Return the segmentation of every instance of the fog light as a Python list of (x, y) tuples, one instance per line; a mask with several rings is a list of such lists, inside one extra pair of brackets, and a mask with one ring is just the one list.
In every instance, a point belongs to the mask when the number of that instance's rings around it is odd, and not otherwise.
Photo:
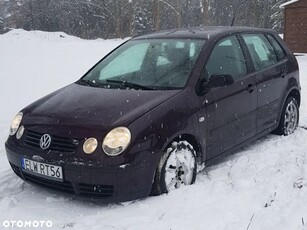
[(94, 152), (96, 149), (98, 145), (98, 143), (97, 139), (93, 138), (89, 138), (84, 142), (83, 146), (83, 150), (86, 154), (90, 154)]
[(24, 133), (25, 129), (24, 126), (21, 126), (18, 130), (16, 134), (16, 138), (19, 139), (21, 138)]

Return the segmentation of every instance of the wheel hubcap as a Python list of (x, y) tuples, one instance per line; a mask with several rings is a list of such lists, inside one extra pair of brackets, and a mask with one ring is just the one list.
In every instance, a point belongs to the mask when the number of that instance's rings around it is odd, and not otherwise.
[(285, 134), (288, 135), (294, 132), (297, 126), (298, 118), (298, 113), (296, 105), (295, 105), (292, 100), (287, 106), (285, 113), (285, 117), (284, 128)]
[(168, 191), (173, 190), (178, 188), (182, 185), (188, 185), (192, 183), (194, 171), (195, 169), (195, 159), (193, 154), (188, 150), (180, 150), (176, 151), (173, 151), (170, 155), (166, 163), (165, 170), (166, 170), (165, 175), (165, 181), (166, 187)]

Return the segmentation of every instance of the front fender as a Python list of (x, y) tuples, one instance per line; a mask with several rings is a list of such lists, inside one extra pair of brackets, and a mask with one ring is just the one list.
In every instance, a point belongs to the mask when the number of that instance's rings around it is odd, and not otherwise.
[(201, 136), (198, 132), (199, 127), (196, 127), (198, 119), (198, 112), (199, 108), (197, 101), (196, 95), (194, 89), (187, 87), (180, 93), (173, 97), (169, 100), (164, 102), (152, 110), (142, 116), (129, 125), (129, 129), (134, 137), (134, 149), (142, 146), (153, 152), (156, 156), (158, 162), (162, 154), (167, 147), (173, 140), (181, 135), (191, 135), (199, 142)]

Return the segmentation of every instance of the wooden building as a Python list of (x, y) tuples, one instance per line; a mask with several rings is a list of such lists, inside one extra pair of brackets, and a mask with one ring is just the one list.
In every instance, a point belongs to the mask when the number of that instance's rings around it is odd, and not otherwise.
[(289, 48), (294, 52), (299, 53), (307, 53), (307, 0), (292, 0), (281, 5), (284, 9), (285, 20), (284, 21), (284, 39)]

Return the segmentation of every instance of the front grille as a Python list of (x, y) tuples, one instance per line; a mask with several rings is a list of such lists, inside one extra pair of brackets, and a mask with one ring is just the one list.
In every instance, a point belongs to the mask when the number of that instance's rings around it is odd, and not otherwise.
[(70, 183), (66, 182), (59, 182), (46, 179), (29, 174), (25, 173), (23, 173), (24, 178), (25, 180), (38, 185), (43, 185), (41, 186), (47, 187), (65, 192), (70, 193), (74, 193), (73, 187)]
[[(79, 195), (89, 197), (109, 197), (113, 195), (114, 193), (114, 187), (111, 185), (101, 185), (79, 184), (74, 184), (74, 186), (69, 182), (67, 181), (61, 182), (50, 180), (26, 173), (22, 173), (20, 168), (12, 164), (10, 164), (13, 170), (17, 175), (18, 176), (23, 179), (34, 184), (46, 187), (64, 192), (74, 194), (72, 193), (76, 193)], [(74, 188), (75, 185), (75, 190)]]
[[(50, 147), (47, 149), (50, 150), (61, 152), (66, 152), (71, 153), (75, 152), (76, 149), (78, 144), (79, 144), (78, 140), (73, 139), (65, 138), (54, 136), (51, 135), (51, 139), (52, 139)], [(24, 144), (27, 146), (35, 148), (40, 148), (40, 140), (43, 135), (43, 134), (27, 130), (25, 135)]]

